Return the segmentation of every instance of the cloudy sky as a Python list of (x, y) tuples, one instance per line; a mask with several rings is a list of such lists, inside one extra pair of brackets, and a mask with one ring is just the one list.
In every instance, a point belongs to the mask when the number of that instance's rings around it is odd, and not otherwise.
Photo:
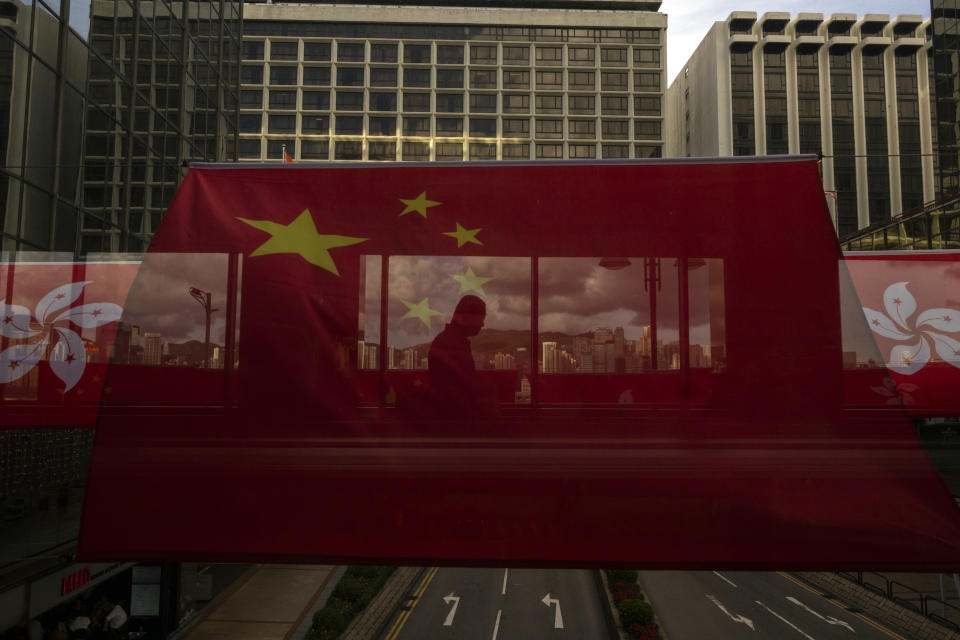
[(668, 71), (668, 85), (675, 78), (714, 22), (724, 20), (734, 10), (754, 10), (761, 14), (768, 11), (781, 11), (793, 14), (800, 12), (818, 12), (827, 15), (834, 13), (879, 13), (893, 16), (903, 14), (919, 14), (927, 18), (930, 13), (930, 0), (768, 0), (761, 5), (732, 0), (698, 0), (694, 2), (678, 0), (664, 0), (660, 10), (668, 15), (667, 53)]
[(212, 293), (212, 305), (219, 310), (211, 316), (211, 341), (216, 344), (224, 344), (227, 279), (227, 255), (223, 254), (152, 253), (147, 255), (128, 297), (123, 322), (141, 327), (143, 333), (160, 333), (164, 342), (184, 342), (190, 340), (204, 341), (205, 317), (202, 306), (189, 294), (192, 286)]
[[(453, 309), (463, 294), (480, 295), (477, 291), (463, 291), (453, 276), (464, 275), (469, 268), (476, 276), (486, 279), (481, 288), (487, 307), (486, 328), (527, 330), (530, 325), (530, 261), (525, 258), (394, 256), (390, 260), (388, 320), (389, 344), (401, 348), (430, 342), (451, 318)], [(624, 328), (626, 338), (636, 340), (642, 336), (644, 326), (650, 324), (650, 295), (643, 292), (643, 258), (631, 258), (631, 265), (618, 271), (599, 267), (597, 258), (543, 258), (540, 262), (540, 330), (575, 335), (591, 331), (597, 327)], [(678, 284), (674, 259), (662, 259), (661, 264), (662, 287), (658, 294), (658, 320), (662, 341), (676, 340), (678, 334)], [(710, 343), (709, 320), (708, 268), (690, 270), (690, 321), (692, 342), (706, 344)], [(366, 340), (379, 343), (379, 258), (368, 257), (364, 324)], [(426, 298), (429, 308), (441, 314), (430, 318), (430, 327), (424, 321), (408, 315), (408, 304), (421, 303)]]

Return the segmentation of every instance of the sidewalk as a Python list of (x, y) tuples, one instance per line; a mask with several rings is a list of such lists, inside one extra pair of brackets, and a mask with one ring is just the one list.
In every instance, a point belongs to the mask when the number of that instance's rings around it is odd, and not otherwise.
[(181, 636), (181, 640), (299, 640), (310, 626), (313, 612), (324, 604), (343, 569), (330, 565), (260, 565), (245, 581)]
[[(888, 580), (899, 583), (892, 585), (892, 594), (897, 598), (911, 603), (918, 608), (921, 606), (920, 599), (925, 596), (931, 596), (935, 598), (944, 600), (949, 605), (960, 608), (960, 595), (957, 590), (953, 574), (917, 573), (890, 573), (880, 573)], [(943, 607), (936, 603), (932, 603), (930, 614), (934, 613), (960, 625), (960, 611), (949, 607)], [(865, 583), (872, 584), (882, 589), (886, 586), (884, 581), (874, 574), (864, 573), (863, 579)]]
[[(931, 579), (937, 580), (937, 574), (911, 574), (901, 573), (884, 575), (868, 573), (862, 573), (863, 586), (838, 573), (830, 572), (803, 572), (794, 574), (823, 592), (824, 597), (842, 602), (850, 609), (884, 623), (905, 636), (918, 640), (960, 640), (960, 634), (931, 617), (927, 617), (919, 613), (917, 598), (905, 598), (907, 591), (891, 584), (896, 601), (890, 599), (885, 595), (887, 591), (887, 580), (895, 579), (899, 582), (910, 583), (910, 588), (929, 588)], [(933, 611), (934, 616), (940, 613)]]

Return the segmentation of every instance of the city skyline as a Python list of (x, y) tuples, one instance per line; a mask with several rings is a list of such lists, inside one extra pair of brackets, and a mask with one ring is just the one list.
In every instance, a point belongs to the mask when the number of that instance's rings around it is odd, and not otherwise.
[[(652, 370), (680, 369), (681, 347), (678, 341), (657, 340), (657, 360), (652, 359), (651, 326), (642, 327), (640, 340), (625, 339), (624, 327), (599, 327), (574, 335), (540, 333), (537, 360), (540, 373), (603, 373), (632, 374)], [(473, 357), (478, 370), (518, 370), (529, 362), (529, 332), (522, 331), (500, 332), (481, 330), (477, 337), (471, 339)], [(386, 353), (386, 369), (391, 370), (426, 370), (428, 366), (428, 353), (431, 342), (406, 347), (388, 346)], [(725, 355), (725, 346), (690, 343), (690, 366), (694, 368), (722, 368)], [(361, 337), (358, 341), (358, 369), (379, 369), (382, 351), (380, 343), (368, 342)], [(504, 344), (513, 337), (513, 344)], [(504, 338), (503, 333), (515, 334)]]

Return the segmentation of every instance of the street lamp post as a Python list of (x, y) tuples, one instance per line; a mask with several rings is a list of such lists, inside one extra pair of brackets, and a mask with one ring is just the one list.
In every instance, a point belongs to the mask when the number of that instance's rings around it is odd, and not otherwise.
[(211, 314), (219, 309), (212, 308), (212, 292), (204, 291), (196, 287), (191, 287), (189, 290), (190, 295), (203, 307), (205, 314), (205, 326), (204, 357), (203, 368), (208, 368), (209, 364)]

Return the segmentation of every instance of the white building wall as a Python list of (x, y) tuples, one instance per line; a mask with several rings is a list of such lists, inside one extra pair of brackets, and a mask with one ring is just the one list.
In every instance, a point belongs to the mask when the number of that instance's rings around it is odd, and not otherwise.
[[(667, 90), (666, 135), (666, 155), (670, 157), (698, 157), (732, 155), (732, 138), (730, 120), (729, 52), (726, 43), (724, 23), (715, 23), (690, 59)], [(717, 64), (717, 59), (726, 57), (728, 61), (725, 65)]]

